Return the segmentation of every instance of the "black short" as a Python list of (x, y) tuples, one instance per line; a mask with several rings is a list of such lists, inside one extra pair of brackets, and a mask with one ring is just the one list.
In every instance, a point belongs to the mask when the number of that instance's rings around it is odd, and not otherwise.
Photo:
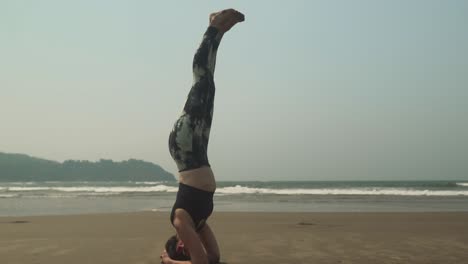
[(213, 198), (214, 192), (210, 192), (198, 189), (185, 184), (179, 183), (179, 189), (177, 195), (176, 201), (172, 209), (170, 219), (172, 224), (173, 223), (175, 212), (175, 210), (180, 208), (185, 210), (191, 217), (195, 225), (195, 229), (198, 233), (204, 226), (206, 221), (213, 211), (214, 206), (213, 203)]

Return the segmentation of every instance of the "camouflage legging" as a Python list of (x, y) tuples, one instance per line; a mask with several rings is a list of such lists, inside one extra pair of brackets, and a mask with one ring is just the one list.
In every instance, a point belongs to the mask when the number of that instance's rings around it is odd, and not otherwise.
[(179, 171), (184, 171), (199, 168), (203, 166), (210, 166), (207, 155), (207, 150), (213, 114), (213, 107), (215, 92), (215, 86), (213, 77), (215, 68), (216, 56), (217, 51), (222, 35), (215, 27), (208, 27), (203, 37), (203, 40), (194, 57), (193, 66), (193, 84), (181, 115), (174, 125), (169, 137), (169, 149), (172, 157), (175, 161)]

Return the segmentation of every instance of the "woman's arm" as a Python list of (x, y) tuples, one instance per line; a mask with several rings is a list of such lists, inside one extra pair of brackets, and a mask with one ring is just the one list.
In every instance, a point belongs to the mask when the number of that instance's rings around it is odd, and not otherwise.
[(211, 230), (210, 226), (206, 223), (202, 229), (198, 233), (201, 240), (203, 244), (205, 249), (210, 263), (218, 263), (220, 260), (220, 253), (218, 244), (213, 231)]
[[(191, 220), (186, 218), (185, 213), (182, 209), (176, 212), (176, 216), (174, 219), (174, 227), (178, 226), (180, 228), (176, 228), (179, 238), (183, 241), (185, 245), (189, 250), (192, 261), (179, 261), (171, 259), (165, 250), (161, 256), (163, 263), (178, 264), (194, 264), (198, 262), (191, 262), (194, 260), (193, 255), (193, 249), (191, 249), (189, 245), (181, 236), (196, 236), (197, 239), (195, 239), (196, 245), (201, 245), (197, 240), (201, 242), (203, 253), (203, 258), (207, 258), (209, 263), (219, 263), (220, 258), (219, 247), (214, 234), (209, 225), (206, 223), (199, 233), (194, 232), (192, 225), (188, 224), (183, 224), (185, 220)], [(188, 226), (189, 230), (185, 230)]]
[(183, 210), (177, 209), (174, 219), (173, 224), (177, 232), (179, 239), (182, 240), (185, 246), (188, 250), (190, 254), (191, 262), (187, 263), (196, 264), (209, 264), (208, 257), (202, 242), (200, 238), (196, 232), (193, 226), (193, 222), (189, 215)]
[(192, 264), (192, 262), (190, 261), (180, 261), (172, 260), (168, 255), (165, 249), (160, 257), (161, 259), (161, 263), (168, 264)]

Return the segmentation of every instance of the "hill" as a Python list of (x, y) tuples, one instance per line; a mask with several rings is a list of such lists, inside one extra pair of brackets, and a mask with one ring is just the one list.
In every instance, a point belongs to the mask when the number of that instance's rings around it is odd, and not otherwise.
[(105, 159), (101, 159), (97, 162), (93, 162), (85, 160), (67, 160), (62, 163), (55, 161), (33, 157), (23, 154), (18, 154), (4, 153), (0, 152), (0, 181), (175, 181), (175, 176), (161, 168), (159, 165), (141, 160), (131, 159), (126, 161), (116, 162)]

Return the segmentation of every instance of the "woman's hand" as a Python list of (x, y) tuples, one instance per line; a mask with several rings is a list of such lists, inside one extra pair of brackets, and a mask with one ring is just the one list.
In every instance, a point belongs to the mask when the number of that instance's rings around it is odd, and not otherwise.
[(172, 260), (168, 255), (165, 249), (160, 256), (161, 260), (161, 263), (168, 264), (172, 263)]

